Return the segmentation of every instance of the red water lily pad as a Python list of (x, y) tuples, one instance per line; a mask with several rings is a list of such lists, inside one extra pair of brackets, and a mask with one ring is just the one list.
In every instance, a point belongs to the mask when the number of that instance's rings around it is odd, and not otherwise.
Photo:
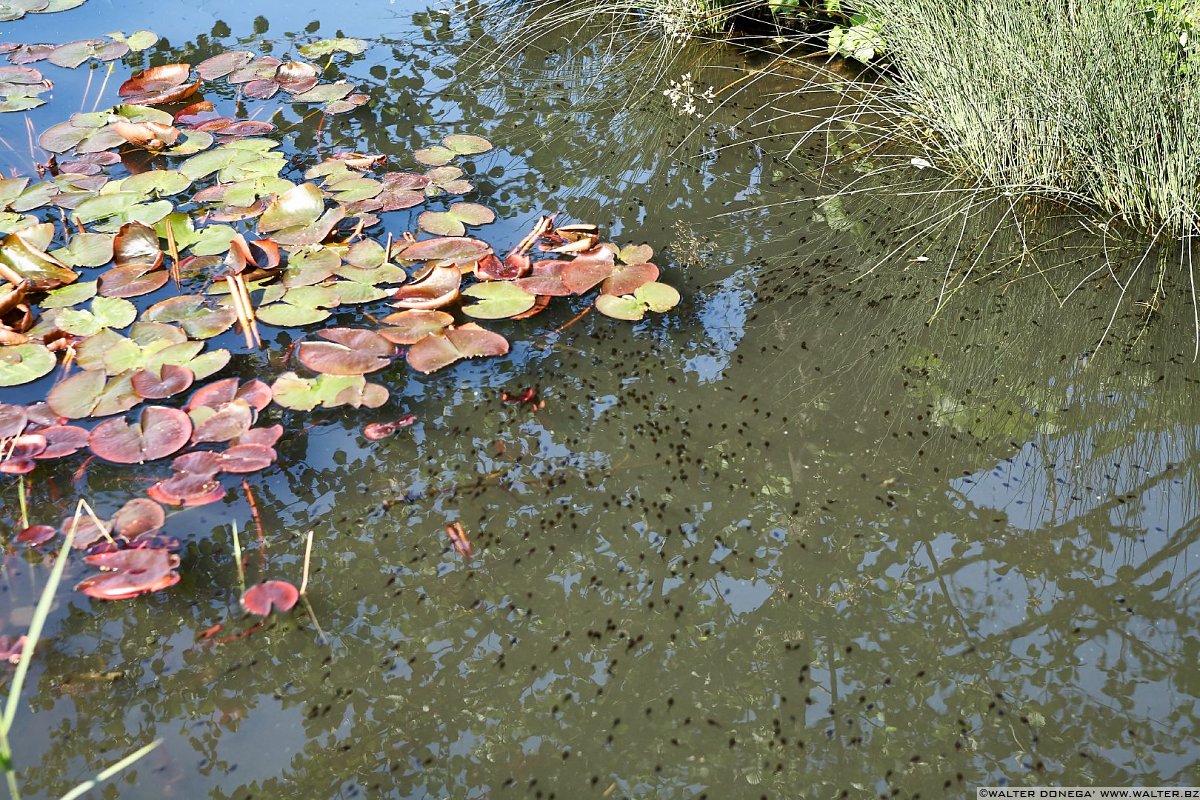
[(528, 257), (521, 254), (511, 254), (502, 261), (493, 254), (489, 254), (478, 262), (475, 270), (477, 277), (483, 280), (513, 280), (524, 276), (530, 270), (530, 263)]
[(130, 599), (144, 593), (163, 590), (178, 583), (180, 576), (175, 570), (179, 564), (179, 557), (163, 549), (141, 548), (94, 554), (84, 558), (87, 562), (104, 570), (101, 574), (86, 579), (77, 585), (76, 589), (95, 599), (110, 600)]
[(406, 261), (429, 261), (439, 263), (451, 263), (456, 265), (469, 264), (476, 262), (491, 252), (491, 247), (482, 241), (468, 237), (440, 237), (432, 239), (418, 241), (411, 244), (400, 246), (398, 251), (393, 254), (395, 258)]
[(411, 309), (437, 309), (453, 303), (458, 297), (462, 276), (458, 268), (454, 266), (435, 266), (419, 281), (400, 287), (393, 296), (395, 307)]
[(318, 335), (325, 339), (367, 354), (387, 357), (395, 354), (396, 349), (392, 343), (374, 331), (363, 329), (344, 327), (335, 327), (317, 332)]
[[(315, 372), (333, 375), (359, 375), (376, 371), (388, 366), (390, 359), (367, 352), (353, 349), (344, 345), (333, 342), (319, 342), (305, 341), (298, 346), (295, 352), (297, 359), (309, 369)], [(379, 338), (391, 347), (391, 343), (379, 336)]]
[(412, 414), (408, 414), (394, 421), (383, 423), (376, 422), (367, 424), (363, 430), (364, 437), (373, 441), (379, 440), (390, 436), (394, 434), (399, 430), (410, 426), (415, 423), (417, 417)]
[(152, 67), (137, 73), (123, 83), (117, 93), (126, 99), (127, 103), (135, 105), (153, 105), (167, 103), (185, 99), (195, 93), (201, 85), (201, 80), (191, 84), (187, 83), (191, 70), (191, 66), (183, 62)]
[(177, 476), (187, 474), (192, 475), (212, 477), (221, 472), (221, 459), (220, 454), (213, 451), (203, 450), (186, 453), (177, 457), (172, 462), (172, 468)]
[(51, 526), (45, 525), (34, 525), (26, 528), (19, 532), (17, 536), (17, 541), (30, 547), (38, 547), (53, 539), (58, 533), (57, 529)]
[(23, 406), (0, 403), (0, 439), (6, 439), (20, 434), (24, 429), (28, 420), (27, 412)]
[(75, 533), (72, 542), (72, 547), (76, 549), (85, 549), (106, 538), (105, 532), (93, 517), (87, 514), (79, 514), (78, 518), (74, 515), (64, 518), (58, 530), (65, 536), (74, 528)]
[(216, 502), (225, 496), (225, 489), (213, 476), (184, 473), (154, 484), (147, 489), (147, 494), (155, 500), (166, 505), (198, 506)]
[(114, 267), (99, 276), (99, 294), (106, 297), (127, 298), (144, 295), (160, 289), (167, 283), (169, 276), (166, 270), (156, 269), (150, 264), (129, 264), (121, 267)]
[(266, 617), (274, 610), (285, 612), (290, 610), (299, 601), (299, 593), (295, 586), (285, 581), (274, 580), (261, 583), (251, 587), (245, 592), (241, 599), (241, 603), (246, 610), (253, 614)]
[(514, 284), (527, 291), (536, 295), (553, 296), (568, 296), (573, 292), (565, 286), (563, 276), (564, 268), (568, 266), (569, 262), (557, 260), (535, 262), (532, 266), (531, 273), (526, 277), (515, 280)]
[(277, 453), (272, 447), (259, 444), (246, 443), (232, 446), (218, 455), (221, 472), (240, 474), (256, 472), (270, 466), (278, 457)]
[(562, 282), (572, 293), (583, 294), (610, 276), (615, 268), (614, 256), (611, 250), (601, 247), (581, 253), (563, 268)]
[(430, 310), (411, 309), (390, 314), (380, 320), (391, 327), (379, 329), (378, 333), (389, 341), (401, 345), (413, 344), (428, 335), (439, 332), (453, 323), (453, 316), (445, 312)]
[(113, 260), (115, 265), (120, 267), (132, 264), (147, 265), (149, 269), (159, 266), (163, 259), (163, 252), (159, 244), (158, 236), (154, 229), (139, 222), (131, 222), (123, 225), (113, 240)]
[(194, 381), (194, 373), (186, 367), (164, 363), (157, 370), (145, 369), (135, 372), (131, 377), (132, 388), (137, 395), (144, 399), (163, 399), (171, 397), (188, 389)]
[(112, 520), (113, 532), (127, 539), (132, 539), (143, 534), (159, 531), (165, 523), (165, 512), (161, 505), (149, 498), (133, 498), (120, 508)]
[(67, 425), (56, 425), (39, 429), (37, 433), (46, 439), (47, 447), (34, 457), (39, 460), (46, 460), (69, 456), (88, 446), (89, 440), (89, 432), (85, 429), (77, 426)]
[(442, 334), (430, 334), (414, 344), (408, 351), (407, 360), (415, 370), (425, 373), (430, 373), (465, 358), (503, 355), (508, 352), (509, 344), (503, 336), (486, 330), (473, 323), (468, 323), (456, 328), (449, 328)]
[(89, 439), (90, 448), (98, 456), (117, 463), (140, 463), (171, 455), (186, 444), (192, 433), (192, 423), (187, 414), (180, 410), (157, 406), (150, 406), (145, 409), (137, 426), (129, 425), (124, 418), (109, 420), (98, 425), (92, 432)]
[(259, 445), (273, 448), (283, 434), (283, 429), (282, 425), (277, 424), (272, 426), (257, 428), (252, 428), (236, 440), (235, 444)]
[(34, 458), (46, 450), (48, 443), (47, 438), (40, 433), (32, 433), (19, 435), (9, 440), (5, 441), (0, 449), (0, 456), (14, 461)]
[(615, 266), (610, 276), (604, 280), (601, 288), (604, 294), (617, 295), (631, 294), (644, 285), (655, 281), (659, 278), (660, 271), (655, 264), (648, 262), (627, 264), (619, 264)]

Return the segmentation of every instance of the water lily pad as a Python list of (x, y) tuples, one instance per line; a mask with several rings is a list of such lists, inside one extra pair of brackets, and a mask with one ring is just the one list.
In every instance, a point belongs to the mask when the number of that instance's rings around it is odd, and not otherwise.
[(54, 354), (41, 344), (31, 342), (23, 344), (7, 346), (0, 346), (0, 386), (15, 386), (30, 382), (47, 374), (54, 369), (56, 362)]
[(124, 98), (127, 104), (138, 105), (156, 105), (185, 99), (195, 93), (200, 87), (202, 81), (197, 81), (193, 84), (187, 84), (191, 70), (190, 65), (182, 62), (151, 67), (132, 76), (119, 87), (118, 94)]
[(259, 233), (264, 234), (286, 228), (309, 225), (317, 221), (325, 209), (324, 199), (319, 188), (309, 182), (289, 190), (272, 201), (259, 219)]
[(192, 423), (188, 415), (180, 410), (157, 406), (150, 406), (143, 410), (138, 426), (131, 425), (123, 418), (106, 421), (97, 426), (90, 435), (89, 443), (93, 452), (104, 459), (118, 463), (141, 463), (171, 455), (187, 443), (192, 433)]
[(298, 250), (292, 254), (283, 273), (281, 283), (287, 287), (304, 286), (317, 284), (331, 277), (342, 261), (334, 251), (321, 247), (312, 247)]
[(28, 415), (25, 408), (18, 405), (0, 403), (0, 439), (7, 439), (17, 436), (24, 430), (28, 420)]
[(89, 432), (85, 429), (77, 426), (65, 425), (57, 425), (38, 429), (37, 433), (46, 440), (46, 447), (34, 457), (39, 460), (47, 460), (61, 458), (69, 456), (88, 446)]
[(322, 374), (313, 379), (300, 378), (295, 372), (287, 372), (279, 376), (271, 387), (275, 403), (289, 409), (308, 411), (320, 406), (333, 407), (340, 405), (375, 408), (387, 401), (388, 392), (384, 387), (368, 383), (361, 375), (349, 376), (339, 376)]
[(611, 295), (622, 295), (631, 294), (645, 284), (656, 281), (660, 274), (657, 266), (649, 262), (616, 264), (611, 274), (602, 284), (602, 292)]
[(19, 277), (18, 283), (22, 280), (27, 281), (30, 289), (47, 290), (71, 283), (77, 279), (78, 274), (36, 245), (33, 234), (33, 229), (27, 229), (6, 235), (0, 243), (0, 264)]
[(443, 264), (465, 265), (472, 264), (492, 252), (491, 247), (482, 241), (467, 237), (440, 237), (415, 242), (407, 245), (401, 243), (394, 247), (394, 257), (400, 260), (414, 262), (422, 261)]
[(416, 309), (436, 309), (448, 305), (458, 299), (462, 275), (458, 268), (453, 266), (435, 266), (420, 280), (401, 287), (392, 295), (395, 300), (393, 305), (399, 308)]
[(88, 563), (101, 568), (104, 572), (84, 580), (77, 585), (76, 589), (95, 599), (108, 600), (129, 599), (145, 593), (163, 590), (178, 583), (180, 576), (175, 570), (179, 564), (179, 557), (164, 549), (146, 548), (136, 548), (96, 554), (84, 557)]
[(195, 421), (192, 437), (192, 443), (217, 442), (226, 442), (237, 438), (249, 430), (254, 421), (254, 411), (245, 400), (235, 399), (222, 405), (220, 409), (206, 416), (203, 412), (212, 411), (203, 405), (190, 413)]
[(428, 374), (465, 358), (503, 355), (508, 353), (509, 345), (506, 339), (498, 334), (486, 330), (471, 322), (455, 328), (448, 328), (444, 332), (428, 335), (412, 345), (407, 354), (408, 363), (418, 371)]
[[(305, 341), (296, 348), (295, 354), (298, 360), (312, 371), (332, 375), (359, 375), (379, 370), (391, 364), (388, 358), (333, 342), (319, 342)], [(390, 347), (390, 343), (383, 340)]]
[(380, 321), (389, 326), (378, 331), (381, 336), (396, 344), (404, 345), (413, 344), (428, 335), (440, 332), (452, 324), (454, 319), (452, 315), (439, 311), (413, 309), (394, 313), (385, 317)]
[(156, 501), (168, 505), (193, 506), (204, 505), (219, 501), (225, 494), (225, 490), (219, 481), (210, 476), (184, 473), (152, 485), (147, 490), (147, 494)]
[(596, 299), (596, 308), (600, 313), (613, 318), (634, 321), (642, 319), (647, 311), (664, 312), (678, 304), (681, 298), (675, 289), (665, 284), (654, 282), (639, 287), (633, 294), (621, 296), (602, 294)]
[(114, 516), (111, 522), (114, 533), (127, 539), (132, 539), (138, 536), (160, 530), (165, 523), (165, 512), (161, 505), (154, 501), (147, 498), (134, 498), (124, 504)]
[(102, 371), (92, 370), (86, 370), (73, 374), (53, 387), (47, 395), (46, 401), (55, 414), (70, 419), (82, 419), (90, 416), (107, 382), (106, 374)]
[(223, 77), (234, 71), (248, 65), (254, 58), (254, 54), (246, 51), (228, 51), (206, 59), (196, 66), (196, 71), (204, 79), (210, 81)]
[(583, 294), (610, 276), (615, 268), (614, 253), (606, 248), (598, 247), (579, 254), (564, 267), (562, 273), (562, 282), (572, 293)]
[(144, 295), (162, 288), (168, 281), (169, 275), (166, 270), (158, 269), (146, 264), (131, 264), (121, 267), (113, 267), (99, 277), (99, 293), (106, 297), (126, 298)]
[(431, 166), (439, 166), (447, 164), (454, 159), (456, 155), (455, 151), (447, 147), (440, 145), (435, 145), (431, 147), (418, 149), (413, 154), (414, 158), (419, 162)]
[(47, 525), (34, 525), (24, 529), (17, 534), (17, 541), (30, 547), (38, 547), (50, 541), (57, 535), (58, 531), (55, 527)]
[(319, 40), (299, 47), (299, 52), (307, 58), (319, 59), (335, 52), (345, 52), (351, 54), (362, 54), (366, 49), (369, 43), (362, 39), (344, 37)]
[(566, 296), (572, 294), (571, 290), (565, 286), (563, 278), (565, 269), (569, 262), (559, 260), (541, 261), (533, 263), (530, 274), (511, 283), (533, 294), (545, 296)]
[(113, 258), (114, 244), (112, 235), (95, 233), (76, 233), (72, 236), (68, 246), (54, 251), (52, 255), (62, 262), (75, 267), (95, 267), (105, 265)]
[(145, 310), (142, 316), (144, 320), (179, 324), (191, 338), (206, 339), (216, 336), (232, 327), (237, 318), (236, 311), (230, 306), (210, 307), (202, 295), (179, 295), (156, 303)]
[(276, 424), (271, 426), (252, 428), (236, 440), (236, 445), (255, 445), (272, 448), (283, 435), (283, 425)]
[(238, 443), (219, 454), (219, 465), (222, 472), (237, 474), (246, 474), (259, 471), (271, 465), (278, 457), (272, 446), (252, 443)]
[(476, 319), (500, 319), (514, 317), (532, 308), (536, 301), (536, 296), (508, 281), (489, 281), (475, 284), (463, 291), (463, 294), (481, 301), (471, 305), (464, 306), (463, 313)]
[(418, 217), (418, 226), (423, 230), (436, 235), (453, 236), (463, 236), (467, 226), (476, 226), (492, 223), (495, 219), (495, 214), (490, 208), (474, 203), (453, 203), (446, 212), (425, 211)]
[(480, 136), (460, 134), (451, 134), (443, 138), (443, 145), (458, 155), (473, 155), (490, 151), (493, 147), (490, 141)]
[(166, 399), (187, 390), (195, 380), (194, 373), (186, 367), (170, 364), (162, 364), (157, 370), (145, 369), (135, 372), (131, 377), (131, 384), (135, 394), (144, 399)]
[(274, 610), (285, 612), (290, 610), (298, 602), (299, 592), (292, 584), (285, 581), (273, 580), (261, 583), (249, 588), (241, 598), (241, 603), (246, 610), (253, 614), (261, 616), (267, 616)]

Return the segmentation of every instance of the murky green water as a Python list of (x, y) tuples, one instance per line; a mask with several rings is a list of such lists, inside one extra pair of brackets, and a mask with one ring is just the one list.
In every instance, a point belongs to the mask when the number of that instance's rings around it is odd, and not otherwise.
[[(149, 26), (165, 36), (152, 59), (195, 61), (234, 45), (282, 54), (297, 36), (361, 35), (375, 43), (349, 74), (369, 88), (373, 105), (316, 134), (314, 120), (298, 126), (290, 146), (406, 154), (436, 133), (485, 133), (501, 147), (479, 163), (480, 196), (505, 220), (492, 241), (517, 240), (543, 209), (598, 223), (624, 241), (649, 241), (686, 302), (677, 312), (630, 327), (590, 314), (555, 333), (580, 309), (564, 307), (499, 328), (515, 341), (511, 356), (423, 377), (399, 368), (383, 375), (393, 399), (378, 412), (271, 413), (288, 428), (277, 466), (251, 479), (268, 536), (251, 546), (249, 578), (299, 579), (304, 531), (316, 531), (310, 611), (300, 608), (252, 636), (221, 644), (196, 641), (204, 629), (244, 630), (228, 526), (254, 527), (244, 494), (172, 516), (167, 531), (186, 540), (182, 583), (161, 595), (105, 605), (64, 590), (36, 660), (13, 742), (23, 790), (31, 797), (55, 797), (139, 745), (161, 736), (165, 744), (99, 794), (115, 797), (446, 798), (961, 796), (978, 784), (1185, 784), (1198, 782), (1198, 443), (1190, 306), (1174, 264), (1159, 313), (1133, 304), (1151, 295), (1153, 262), (1134, 278), (1107, 343), (1094, 352), (1119, 293), (1094, 242), (1067, 219), (1018, 231), (987, 211), (913, 239), (938, 207), (925, 197), (854, 196), (837, 209), (802, 199), (820, 192), (807, 173), (824, 151), (778, 162), (792, 141), (757, 141), (767, 130), (738, 122), (788, 84), (771, 78), (706, 119), (681, 117), (652, 83), (631, 94), (628, 76), (595, 80), (611, 41), (546, 35), (531, 41), (513, 68), (546, 81), (534, 93), (517, 78), (480, 67), (477, 55), (497, 49), (491, 26), (389, 2), (152, 5), (93, 0), (79, 10), (0, 28), (2, 40), (64, 40)], [(34, 507), (57, 521), (82, 493), (106, 514), (128, 499), (130, 474), (92, 465), (76, 480), (77, 458), (39, 476)], [(3, 633), (22, 633), (49, 567), (13, 545), (5, 560)], [(685, 53), (663, 76), (676, 79), (692, 62), (700, 84), (726, 84), (747, 57), (712, 48)], [(56, 74), (55, 103), (30, 115), (39, 130), (79, 104), (83, 78)], [(361, 425), (415, 412), (419, 424), (389, 441), (366, 443)], [(547, 405), (537, 412), (500, 401), (501, 390), (538, 385)], [(25, 167), (22, 126), (5, 119), (6, 167)], [(472, 535), (477, 557), (464, 563), (442, 530), (456, 520)], [(958, 279), (982, 252), (965, 285), (930, 323), (948, 269)], [(278, 370), (277, 355), (234, 361), (245, 377)], [(1113, 268), (1127, 275), (1137, 249), (1109, 241)], [(3, 489), (5, 525), (12, 530), (15, 488)], [(1095, 270), (1065, 304), (1055, 300)]]

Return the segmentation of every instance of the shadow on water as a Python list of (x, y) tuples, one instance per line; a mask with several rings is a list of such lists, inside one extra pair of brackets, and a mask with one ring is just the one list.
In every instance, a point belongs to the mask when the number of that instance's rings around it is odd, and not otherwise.
[[(506, 220), (493, 240), (516, 239), (544, 207), (666, 251), (659, 265), (688, 300), (677, 312), (627, 328), (591, 314), (558, 332), (582, 307), (553, 309), (516, 333), (511, 356), (423, 377), (399, 369), (383, 375), (394, 401), (376, 413), (272, 414), (288, 428), (277, 467), (253, 480), (267, 538), (250, 546), (248, 578), (298, 578), (304, 531), (316, 530), (310, 616), (299, 608), (253, 636), (219, 645), (195, 641), (212, 624), (242, 631), (229, 525), (254, 529), (243, 493), (171, 516), (168, 531), (185, 539), (183, 581), (168, 593), (107, 605), (64, 593), (38, 657), (14, 744), (24, 790), (49, 798), (155, 736), (166, 743), (116, 782), (120, 797), (771, 797), (959, 794), (975, 784), (1187, 784), (1197, 769), (1197, 433), (1189, 301), (1173, 286), (1156, 313), (1126, 302), (1106, 346), (1096, 349), (1116, 295), (1101, 273), (1060, 305), (1071, 280), (1025, 271), (969, 280), (931, 322), (956, 239), (935, 231), (897, 252), (906, 220), (921, 219), (930, 201), (861, 194), (835, 207), (804, 199), (824, 192), (793, 167), (780, 159), (790, 147), (740, 123), (762, 99), (738, 97), (701, 118), (680, 116), (658, 89), (630, 93), (628, 75), (594, 79), (611, 42), (546, 33), (530, 42), (519, 67), (549, 79), (534, 90), (476, 59), (496, 29), (449, 13), (362, 2), (315, 10), (293, 2), (262, 11), (184, 9), (177, 20), (96, 1), (56, 19), (88, 30), (153, 26), (166, 36), (152, 60), (197, 60), (236, 45), (283, 53), (293, 30), (365, 36), (376, 44), (350, 67), (373, 103), (318, 135), (313, 119), (297, 127), (287, 145), (298, 154), (335, 148), (401, 154), (446, 131), (485, 133), (501, 147), (476, 168), (480, 197)], [(107, 514), (127, 499), (129, 475), (69, 461), (36, 481), (35, 507), (57, 520), (81, 493)], [(6, 558), (6, 633), (20, 633), (47, 568), (15, 550)], [(1027, 233), (1050, 255), (1079, 248), (1079, 277), (1105, 258), (1063, 219)], [(991, 264), (1019, 245), (983, 214), (963, 238)], [(721, 82), (745, 57), (723, 49), (683, 53), (702, 84)], [(365, 443), (362, 424), (415, 412), (420, 422), (395, 439)], [(539, 411), (500, 402), (500, 391), (537, 384), (547, 405)], [(453, 520), (470, 532), (478, 555), (464, 563), (441, 532)], [(244, 377), (277, 370), (282, 333), (264, 357), (237, 357)], [(12, 35), (33, 40), (52, 36), (23, 22)], [(1150, 297), (1153, 272), (1129, 296)]]

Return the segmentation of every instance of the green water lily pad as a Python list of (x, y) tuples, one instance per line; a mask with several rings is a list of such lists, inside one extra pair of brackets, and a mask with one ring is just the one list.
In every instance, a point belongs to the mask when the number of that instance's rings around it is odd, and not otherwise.
[(237, 234), (237, 230), (228, 225), (218, 224), (210, 224), (199, 231), (195, 241), (190, 246), (190, 252), (194, 255), (200, 256), (207, 255), (218, 255), (229, 250), (230, 243)]
[(79, 275), (37, 246), (37, 238), (33, 228), (6, 235), (0, 243), (0, 262), (30, 284), (31, 288), (44, 290), (51, 289), (74, 282)]
[(53, 387), (47, 395), (46, 402), (55, 414), (70, 419), (82, 419), (90, 416), (107, 384), (106, 372), (99, 370), (85, 370), (73, 374)]
[(193, 339), (206, 339), (218, 335), (232, 327), (237, 318), (235, 310), (229, 306), (214, 308), (208, 306), (204, 297), (200, 295), (181, 295), (163, 300), (149, 307), (143, 314), (143, 320), (179, 324)]
[(273, 402), (283, 407), (295, 410), (309, 411), (319, 406), (330, 408), (342, 405), (357, 407), (375, 408), (386, 402), (388, 395), (387, 388), (367, 382), (362, 375), (345, 376), (322, 374), (312, 379), (301, 378), (295, 372), (287, 372), (279, 376), (271, 386)]
[(481, 301), (463, 307), (463, 313), (476, 319), (500, 319), (511, 318), (532, 308), (536, 301), (535, 295), (507, 281), (490, 281), (475, 284), (461, 292), (465, 295)]
[(342, 37), (319, 40), (299, 47), (299, 52), (307, 58), (318, 59), (336, 52), (345, 52), (349, 54), (362, 54), (367, 48), (368, 42), (362, 39)]
[(286, 192), (270, 203), (259, 219), (259, 233), (264, 234), (288, 228), (311, 225), (320, 218), (325, 209), (325, 200), (320, 190), (315, 184), (305, 183)]
[(27, 383), (46, 375), (55, 368), (56, 356), (43, 345), (33, 342), (18, 345), (0, 346), (0, 386), (14, 386)]
[(490, 151), (493, 147), (490, 141), (480, 136), (461, 134), (451, 134), (443, 138), (443, 145), (455, 153), (461, 155), (474, 155)]
[[(117, 32), (106, 34), (111, 38), (120, 41), (124, 41), (132, 52), (140, 52), (153, 46), (159, 40), (159, 36), (154, 32), (147, 30), (139, 30), (127, 36)], [(79, 0), (80, 4), (85, 0)]]
[(340, 265), (341, 259), (333, 250), (319, 246), (303, 248), (292, 253), (283, 272), (281, 282), (287, 288), (317, 284), (331, 277)]
[(439, 166), (447, 164), (455, 158), (456, 154), (452, 149), (441, 145), (435, 145), (431, 147), (418, 149), (413, 153), (413, 157), (420, 163), (431, 166)]
[(67, 247), (55, 250), (51, 254), (63, 262), (75, 267), (95, 267), (104, 265), (111, 261), (113, 256), (113, 236), (108, 234), (90, 233), (75, 233), (71, 238)]
[(77, 282), (49, 292), (39, 305), (43, 309), (67, 308), (89, 300), (96, 295), (98, 281)]
[(355, 87), (351, 84), (343, 82), (319, 85), (291, 97), (290, 102), (295, 103), (326, 103), (343, 99), (353, 91)]
[(178, 170), (150, 170), (127, 178), (120, 182), (119, 190), (139, 193), (147, 197), (152, 193), (162, 196), (169, 196), (179, 193), (191, 185), (193, 180)]
[(462, 202), (452, 204), (445, 212), (426, 211), (421, 213), (418, 219), (418, 226), (429, 233), (445, 236), (462, 236), (466, 231), (466, 226), (479, 226), (495, 221), (495, 213), (484, 205)]
[(680, 295), (674, 288), (662, 283), (652, 282), (639, 287), (633, 294), (620, 296), (603, 294), (597, 297), (595, 307), (600, 313), (613, 318), (632, 321), (641, 320), (647, 311), (663, 312), (672, 308), (680, 302)]

